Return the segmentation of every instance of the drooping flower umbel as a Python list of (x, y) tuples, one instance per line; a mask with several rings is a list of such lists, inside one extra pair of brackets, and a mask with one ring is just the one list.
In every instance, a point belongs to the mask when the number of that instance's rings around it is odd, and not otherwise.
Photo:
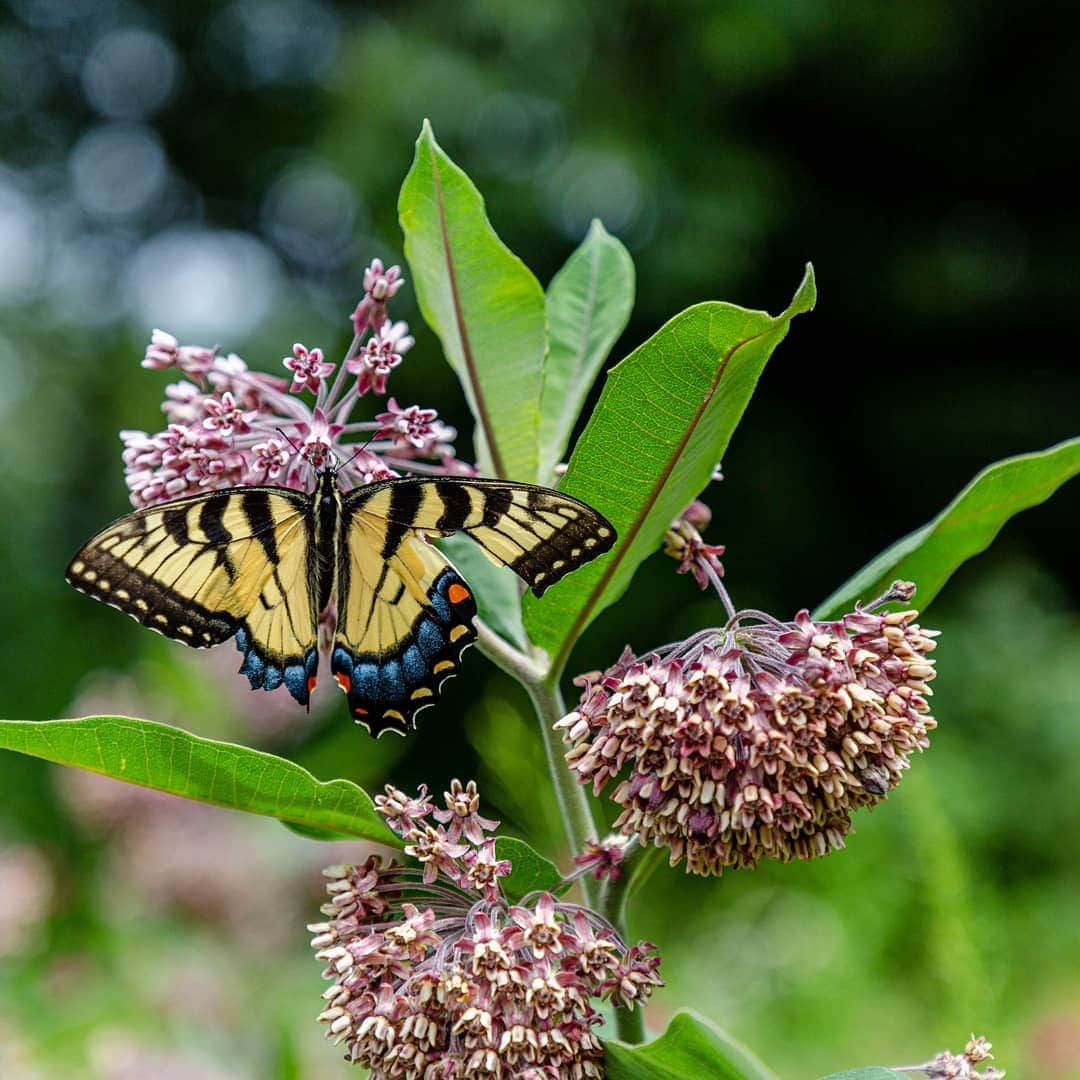
[(365, 394), (386, 395), (388, 379), (414, 341), (405, 322), (390, 323), (386, 305), (404, 282), (396, 265), (386, 270), (376, 258), (364, 273), (365, 294), (352, 316), (355, 336), (341, 366), (325, 360), (322, 350), (297, 343), (282, 363), (286, 378), (251, 370), (237, 354), (222, 355), (217, 348), (181, 345), (173, 335), (155, 329), (142, 364), (148, 369), (176, 371), (185, 378), (165, 388), (166, 429), (154, 434), (133, 430), (123, 431), (125, 477), (134, 506), (140, 507), (205, 490), (247, 484), (271, 484), (309, 490), (312, 474), (333, 459), (339, 464), (339, 483), (345, 488), (410, 472), (469, 474), (475, 470), (455, 457), (451, 443), (456, 431), (438, 421), (435, 410), (413, 405), (402, 407), (391, 397), (386, 410), (371, 420), (355, 420), (352, 414)]
[(502, 882), (513, 870), (510, 862), (497, 856), (491, 832), (499, 823), (480, 817), (476, 785), (453, 782), (439, 810), (422, 787), (416, 799), (388, 786), (375, 803), (420, 867), (385, 864), (375, 855), (362, 865), (328, 868), (328, 921), (310, 925), (318, 958), (328, 963), (323, 975), (334, 983), (323, 995), (327, 1005), (320, 1017), (334, 1043), (347, 1043), (349, 1061), (371, 1070), (372, 1079), (445, 1080), (469, 1077), (574, 1078), (603, 1077), (603, 1050), (594, 1030), (601, 1018), (596, 1008), (601, 998), (627, 1009), (644, 1002), (660, 982), (656, 949), (646, 942), (628, 948), (613, 927), (597, 913), (544, 892), (531, 893), (512, 905), (504, 894)]
[(704, 544), (687, 514), (667, 533), (667, 549), (703, 588), (712, 585), (728, 608), (729, 622), (638, 657), (628, 648), (608, 670), (576, 680), (584, 689), (578, 708), (557, 723), (569, 745), (567, 764), (598, 794), (606, 788), (621, 810), (614, 828), (670, 850), (670, 862), (698, 874), (720, 874), (725, 867), (753, 866), (763, 858), (811, 858), (843, 846), (854, 810), (880, 802), (899, 781), (913, 751), (925, 749), (935, 721), (928, 711), (936, 631), (923, 630), (915, 621), (918, 612), (882, 610), (887, 603), (909, 601), (916, 591), (911, 583), (898, 582), (881, 598), (834, 621), (814, 621), (805, 609), (787, 623), (759, 611), (734, 611), (721, 580), (720, 548)]

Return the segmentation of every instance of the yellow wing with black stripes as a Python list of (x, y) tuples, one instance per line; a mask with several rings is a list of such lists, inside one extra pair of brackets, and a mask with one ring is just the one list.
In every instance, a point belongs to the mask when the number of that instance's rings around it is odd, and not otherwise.
[(117, 520), (92, 538), (76, 555), (67, 569), (67, 579), (78, 589), (130, 615), (146, 627), (193, 647), (210, 647), (234, 637), (244, 658), (241, 669), (254, 687), (272, 690), (284, 684), (300, 704), (307, 704), (317, 669), (317, 623), (315, 569), (310, 498), (288, 489), (252, 486), (202, 494), (143, 509)]
[(539, 595), (567, 573), (612, 547), (616, 534), (608, 521), (586, 504), (547, 488), (494, 480), (451, 478), (401, 478), (355, 489), (344, 496), (338, 575), (338, 621), (331, 665), (336, 679), (348, 695), (351, 714), (377, 735), (388, 729), (404, 733), (415, 725), (416, 712), (437, 700), (441, 683), (458, 669), (462, 650), (474, 641), (476, 606), (470, 588), (446, 557), (424, 538), (466, 532), (496, 564), (509, 566)]

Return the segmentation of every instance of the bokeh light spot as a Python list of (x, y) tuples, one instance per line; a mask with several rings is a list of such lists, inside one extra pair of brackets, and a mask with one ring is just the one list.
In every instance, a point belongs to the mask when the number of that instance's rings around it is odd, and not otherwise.
[(146, 210), (160, 197), (169, 173), (163, 149), (155, 133), (145, 128), (120, 124), (111, 124), (88, 131), (75, 146), (70, 161), (74, 191), (79, 202), (90, 214), (110, 218), (131, 216)]
[(136, 119), (150, 115), (168, 101), (175, 87), (178, 65), (176, 55), (170, 43), (157, 34), (137, 29), (123, 29), (109, 32), (95, 44), (84, 65), (82, 73), (83, 90), (90, 105), (103, 115), (115, 119)]
[(273, 182), (263, 201), (262, 216), (266, 233), (288, 257), (308, 267), (331, 267), (339, 264), (351, 249), (358, 211), (357, 199), (353, 191), (337, 173), (317, 159), (308, 159), (286, 167)]
[(129, 293), (135, 321), (145, 326), (162, 326), (187, 339), (229, 342), (251, 331), (268, 315), (280, 291), (281, 269), (272, 252), (256, 238), (246, 233), (195, 228), (179, 228), (166, 231), (147, 240), (136, 254), (129, 268)]

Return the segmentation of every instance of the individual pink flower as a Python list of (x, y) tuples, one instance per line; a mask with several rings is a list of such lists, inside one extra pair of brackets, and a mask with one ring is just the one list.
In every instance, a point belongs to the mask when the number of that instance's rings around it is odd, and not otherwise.
[(498, 823), (479, 814), (480, 799), (475, 781), (470, 781), (463, 787), (459, 780), (454, 779), (449, 791), (444, 792), (445, 810), (433, 810), (432, 815), (435, 819), (448, 827), (447, 832), (450, 839), (456, 841), (463, 835), (472, 845), (481, 845), (484, 841), (484, 834), (493, 830)]
[(353, 357), (346, 362), (346, 370), (358, 376), (356, 391), (361, 396), (371, 391), (379, 395), (386, 393), (387, 380), (391, 371), (402, 363), (404, 353), (414, 344), (414, 340), (408, 333), (408, 326), (404, 321), (393, 323), (383, 323)]
[(256, 415), (254, 411), (245, 411), (239, 406), (231, 392), (227, 391), (219, 396), (208, 396), (204, 402), (205, 417), (202, 422), (204, 428), (216, 432), (225, 437), (230, 437), (236, 434), (245, 434), (251, 430), (251, 421)]
[(435, 409), (424, 409), (417, 405), (412, 405), (405, 408), (400, 407), (395, 398), (391, 397), (387, 403), (387, 411), (376, 415), (375, 419), (380, 424), (379, 437), (392, 437), (397, 444), (421, 450), (431, 449), (439, 433), (435, 425), (437, 414)]
[(289, 454), (284, 443), (275, 437), (264, 442), (255, 444), (251, 447), (249, 473), (250, 483), (265, 483), (272, 480), (276, 480), (285, 468), (289, 460)]
[(300, 424), (300, 433), (302, 437), (303, 456), (314, 470), (323, 469), (330, 461), (337, 438), (343, 429), (343, 425), (330, 422), (322, 409), (316, 407), (310, 423)]
[(142, 367), (154, 370), (162, 370), (174, 367), (199, 380), (211, 370), (218, 350), (201, 346), (180, 346), (178, 340), (172, 335), (159, 329), (154, 329), (142, 363)]
[(705, 544), (698, 529), (706, 527), (712, 517), (709, 508), (696, 499), (670, 526), (664, 537), (664, 553), (679, 560), (678, 574), (692, 573), (700, 589), (705, 590), (723, 577), (724, 569), (720, 559), (725, 550), (724, 546)]
[(632, 838), (618, 834), (610, 834), (601, 841), (586, 841), (585, 851), (573, 857), (573, 861), (582, 872), (591, 874), (596, 880), (617, 880), (621, 875), (621, 865), (632, 844)]
[(363, 274), (363, 285), (365, 293), (352, 315), (355, 333), (359, 338), (368, 328), (378, 332), (387, 318), (386, 309), (387, 303), (400, 289), (404, 283), (399, 266), (395, 265), (384, 270), (382, 261), (375, 257)]
[(306, 389), (314, 393), (318, 392), (321, 382), (334, 371), (337, 365), (324, 361), (322, 349), (314, 348), (309, 351), (302, 343), (296, 343), (293, 347), (293, 356), (282, 359), (283, 366), (292, 373), (291, 394), (299, 394)]

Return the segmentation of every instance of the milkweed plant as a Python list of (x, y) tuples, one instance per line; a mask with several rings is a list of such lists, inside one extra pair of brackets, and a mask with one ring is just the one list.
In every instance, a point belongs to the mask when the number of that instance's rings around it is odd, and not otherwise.
[[(768, 360), (817, 295), (811, 266), (779, 316), (713, 301), (686, 308), (606, 372), (597, 405), (583, 418), (585, 401), (628, 321), (635, 274), (629, 253), (598, 221), (545, 290), (491, 229), (480, 194), (424, 125), (398, 202), (408, 270), (373, 259), (364, 271), (347, 354), (331, 361), (317, 345), (291, 344), (272, 375), (221, 349), (189, 345), (156, 328), (141, 364), (175, 379), (165, 387), (162, 431), (122, 431), (124, 477), (136, 508), (212, 488), (271, 483), (307, 491), (326, 462), (338, 462), (344, 488), (405, 474), (492, 476), (556, 486), (604, 513), (619, 534), (611, 551), (568, 576), (539, 601), (457, 538), (441, 541), (477, 593), (479, 652), (526, 688), (550, 773), (549, 797), (565, 827), (565, 864), (498, 830), (474, 781), (454, 781), (445, 792), (387, 787), (373, 797), (346, 779), (320, 780), (285, 758), (126, 716), (0, 723), (0, 746), (211, 804), (272, 816), (313, 839), (354, 839), (367, 844), (354, 863), (325, 869), (325, 902), (308, 927), (326, 990), (312, 989), (312, 1016), (347, 1060), (381, 1078), (770, 1077), (768, 1068), (707, 1019), (667, 1001), (668, 1027), (648, 1041), (642, 1007), (664, 991), (663, 942), (637, 941), (626, 929), (642, 884), (660, 862), (672, 873), (716, 876), (774, 861), (817, 859), (840, 850), (859, 812), (885, 802), (936, 730), (930, 704), (936, 634), (918, 616), (961, 562), (985, 548), (1010, 516), (1043, 500), (1080, 468), (1080, 439), (988, 466), (933, 520), (888, 548), (818, 605), (777, 613), (736, 607), (703, 496)], [(681, 641), (627, 620), (626, 648), (600, 672), (569, 669), (575, 646), (598, 614), (623, 598), (643, 560), (662, 549), (672, 570), (710, 598), (714, 616)], [(415, 339), (390, 310), (407, 278), (463, 389), (475, 426), (475, 461), (458, 456), (455, 432), (429, 404), (398, 401), (393, 379)], [(1000, 1077), (985, 1039), (974, 1035), (959, 1053), (943, 1051), (918, 1064), (857, 1069), (843, 1076)]]

